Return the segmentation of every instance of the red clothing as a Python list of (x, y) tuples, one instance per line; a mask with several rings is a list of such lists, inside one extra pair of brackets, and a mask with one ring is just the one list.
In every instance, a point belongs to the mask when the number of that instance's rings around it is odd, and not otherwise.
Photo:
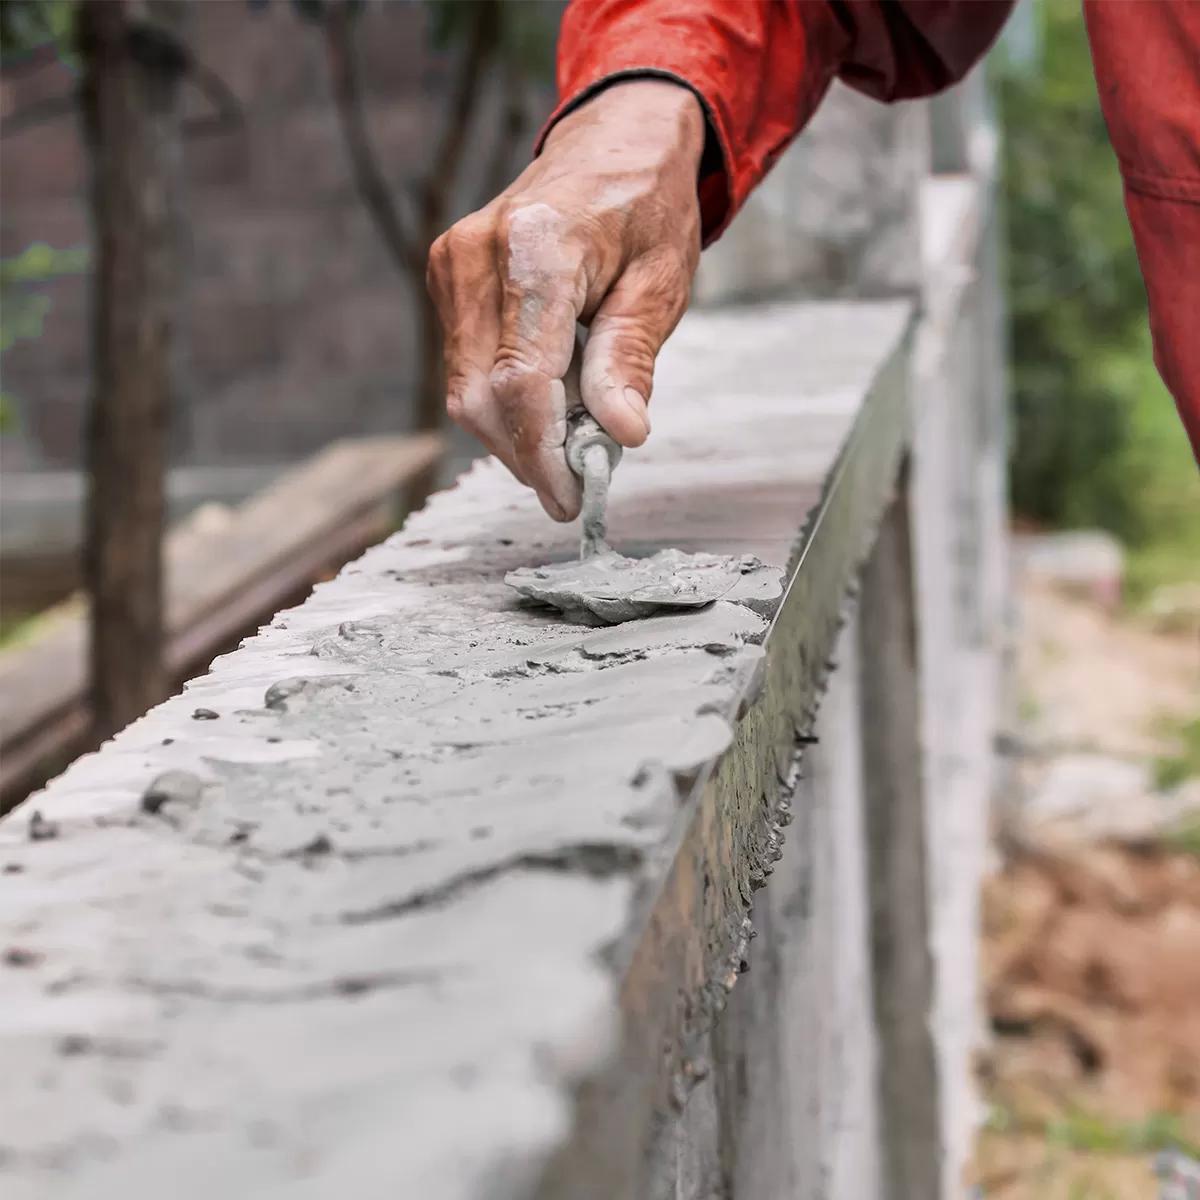
[[(550, 122), (620, 75), (665, 75), (688, 85), (702, 101), (721, 156), (699, 181), (705, 242), (715, 239), (788, 143), (809, 121), (834, 78), (885, 102), (931, 94), (960, 79), (992, 42), (1012, 7), (1012, 0), (572, 0), (562, 22), (558, 53), (559, 105)], [(1127, 208), (1148, 293), (1156, 362), (1177, 403), (1200, 461), (1200, 4), (1192, 0), (1083, 0), (1101, 101), (1124, 178)]]

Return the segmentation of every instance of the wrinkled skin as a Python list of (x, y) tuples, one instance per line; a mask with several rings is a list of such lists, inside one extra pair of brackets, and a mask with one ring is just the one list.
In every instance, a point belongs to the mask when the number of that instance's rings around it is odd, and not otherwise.
[(706, 133), (701, 107), (689, 90), (666, 81), (640, 80), (612, 85), (555, 124), (539, 157), (493, 202), (454, 225), (431, 248), (427, 278), (444, 330), (448, 412), (537, 493), (548, 514), (559, 521), (572, 520), (580, 510), (580, 486), (565, 461), (565, 376), (572, 361), (577, 320), (590, 327), (579, 380), (584, 404), (616, 441), (629, 448), (643, 444), (650, 431), (647, 409), (657, 353), (685, 310), (700, 251), (700, 217), (695, 186)]

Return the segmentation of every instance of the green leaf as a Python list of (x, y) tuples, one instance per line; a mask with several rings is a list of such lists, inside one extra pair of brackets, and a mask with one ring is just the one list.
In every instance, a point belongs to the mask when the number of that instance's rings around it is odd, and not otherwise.
[(16, 410), (16, 399), (8, 393), (0, 391), (0, 434), (10, 431), (16, 424), (15, 414)]
[(17, 255), (0, 261), (0, 287), (9, 287), (23, 283), (36, 283), (68, 275), (78, 274), (87, 269), (89, 258), (88, 250), (84, 247), (57, 249), (41, 242), (32, 244)]
[[(18, 342), (36, 339), (42, 333), (45, 319), (53, 304), (49, 296), (37, 290), (36, 285), (59, 277), (81, 273), (88, 267), (88, 251), (84, 248), (55, 249), (43, 243), (34, 243), (17, 255), (0, 261), (0, 355)], [(5, 395), (0, 429), (10, 421), (13, 399)]]
[(49, 297), (41, 294), (17, 295), (6, 297), (0, 315), (0, 353), (7, 350), (19, 341), (36, 339), (41, 334), (45, 316), (50, 312), (51, 304)]

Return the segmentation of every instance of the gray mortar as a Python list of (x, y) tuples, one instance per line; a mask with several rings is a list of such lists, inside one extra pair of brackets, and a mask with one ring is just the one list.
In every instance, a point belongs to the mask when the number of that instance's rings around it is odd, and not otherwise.
[[(519, 605), (504, 576), (572, 553), (570, 532), (547, 521), (534, 499), (492, 463), (476, 468), (390, 538), (96, 753), (86, 757), (0, 824), (0, 940), (29, 965), (0, 971), (0, 1056), (15, 1087), (0, 1089), (0, 1192), (6, 1199), (241, 1195), (424, 1197), (434, 1200), (524, 1197), (571, 1124), (573, 1085), (611, 1062), (618, 1025), (614, 948), (627, 947), (668, 866), (686, 786), (724, 754), (762, 678), (765, 640), (804, 517), (817, 498), (879, 364), (906, 319), (903, 305), (787, 307), (754, 319), (751, 356), (731, 354), (739, 327), (726, 316), (687, 317), (659, 368), (655, 439), (625, 463), (609, 517), (615, 542), (645, 563), (668, 545), (729, 560), (752, 554), (763, 562), (706, 605), (594, 630)], [(749, 936), (744, 908), (714, 948), (721, 980), (741, 964)], [(772, 813), (752, 848), (755, 878), (778, 848)]]
[(578, 561), (510, 571), (504, 581), (533, 602), (560, 611), (567, 620), (584, 624), (619, 624), (667, 611), (701, 608), (729, 595), (741, 585), (741, 595), (765, 589), (768, 594), (778, 594), (780, 575), (778, 568), (767, 568), (756, 557), (691, 554), (675, 549), (662, 550), (646, 559), (632, 559), (609, 549)]

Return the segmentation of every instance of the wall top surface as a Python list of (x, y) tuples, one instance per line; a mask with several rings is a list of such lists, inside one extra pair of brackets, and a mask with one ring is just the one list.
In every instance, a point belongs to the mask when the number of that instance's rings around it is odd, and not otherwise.
[(519, 606), (504, 572), (572, 555), (578, 530), (554, 525), (495, 463), (479, 465), (404, 527), (96, 753), (85, 757), (0, 825), (0, 1191), (5, 1197), (276, 1196), (498, 1197), (522, 1193), (571, 1124), (571, 1084), (611, 1054), (617, 1027), (617, 952), (659, 874), (679, 818), (681, 782), (725, 751), (799, 546), (880, 369), (893, 358), (911, 319), (907, 303), (783, 304), (687, 316), (662, 356), (648, 447), (627, 454), (613, 481), (610, 538), (623, 553), (642, 556), (664, 547), (755, 555), (778, 570), (779, 582), (733, 594), (702, 611), (589, 630)]

